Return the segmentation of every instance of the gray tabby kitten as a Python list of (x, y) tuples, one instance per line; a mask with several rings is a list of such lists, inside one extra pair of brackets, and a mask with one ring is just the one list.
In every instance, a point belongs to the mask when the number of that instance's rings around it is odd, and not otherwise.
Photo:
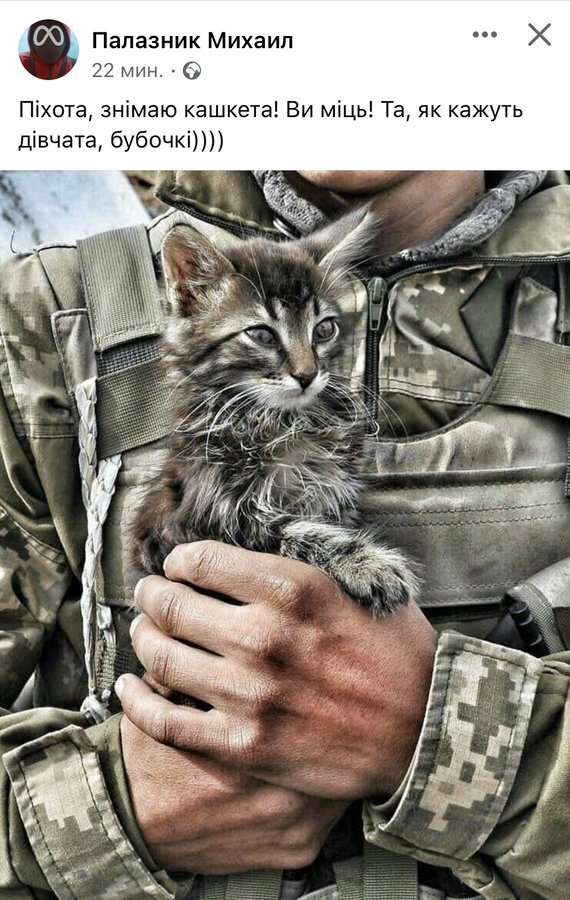
[(402, 553), (383, 545), (379, 529), (365, 527), (359, 510), (368, 419), (365, 408), (335, 368), (343, 341), (351, 339), (349, 317), (341, 313), (338, 299), (346, 288), (350, 271), (377, 253), (382, 231), (378, 220), (361, 208), (308, 238), (285, 243), (261, 239), (238, 242), (223, 254), (189, 226), (176, 226), (163, 241), (162, 256), (167, 288), (168, 319), (164, 340), (166, 365), (172, 377), (177, 399), (177, 410), (166, 463), (144, 499), (133, 526), (137, 561), (147, 573), (162, 573), (163, 560), (176, 544), (209, 538), (298, 559), (321, 569), (357, 602), (379, 617), (415, 597), (418, 583)]

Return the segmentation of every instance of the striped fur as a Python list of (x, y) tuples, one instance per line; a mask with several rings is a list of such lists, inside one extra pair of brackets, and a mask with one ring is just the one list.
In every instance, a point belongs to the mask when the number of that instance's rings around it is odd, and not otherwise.
[(418, 584), (403, 555), (383, 546), (379, 533), (362, 527), (359, 512), (366, 435), (371, 425), (361, 399), (350, 392), (335, 363), (351, 324), (343, 318), (338, 301), (352, 268), (361, 261), (380, 234), (379, 223), (365, 211), (358, 211), (309, 239), (284, 244), (261, 240), (239, 242), (223, 255), (186, 225), (173, 229), (164, 242), (163, 259), (167, 288), (168, 323), (165, 338), (165, 361), (178, 402), (167, 462), (147, 494), (135, 520), (134, 536), (137, 563), (147, 572), (161, 572), (164, 558), (176, 544), (206, 538), (297, 558), (319, 567), (353, 598), (379, 616), (413, 597)]

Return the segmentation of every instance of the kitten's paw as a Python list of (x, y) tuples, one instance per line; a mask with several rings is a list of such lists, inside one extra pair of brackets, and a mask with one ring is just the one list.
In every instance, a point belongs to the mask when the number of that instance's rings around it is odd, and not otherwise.
[(417, 598), (419, 591), (419, 580), (412, 570), (406, 557), (398, 551), (380, 546), (370, 546), (361, 549), (358, 553), (344, 559), (338, 568), (336, 579), (344, 590), (363, 607), (370, 610), (373, 615), (379, 617), (389, 613)]
[(145, 528), (140, 527), (135, 537), (132, 556), (134, 565), (147, 574), (156, 574), (163, 575), (163, 566), (164, 560), (174, 545), (166, 542), (161, 534), (155, 528), (148, 528), (145, 524)]

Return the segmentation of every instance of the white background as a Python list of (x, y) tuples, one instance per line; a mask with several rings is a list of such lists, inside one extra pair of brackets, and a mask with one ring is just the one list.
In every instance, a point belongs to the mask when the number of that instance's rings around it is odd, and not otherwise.
[[(3, 0), (0, 44), (2, 127), (2, 168), (20, 169), (199, 168), (387, 168), (564, 168), (568, 161), (569, 132), (568, 63), (570, 47), (570, 8), (567, 2), (359, 2), (355, 0), (284, 2), (181, 2), (162, 0), (95, 2), (14, 2)], [(35, 100), (45, 103), (86, 103), (95, 115), (102, 103), (176, 103), (182, 110), (185, 103), (263, 103), (293, 99), (316, 105), (340, 102), (367, 105), (369, 100), (394, 99), (414, 113), (419, 104), (514, 104), (524, 109), (523, 118), (475, 119), (386, 119), (381, 114), (357, 120), (309, 118), (184, 120), (104, 120), (18, 119), (19, 100)], [(92, 32), (115, 34), (202, 34), (201, 47), (207, 47), (207, 32), (238, 34), (293, 34), (294, 50), (93, 50)], [(19, 63), (17, 48), (21, 34), (33, 21), (48, 17), (69, 23), (80, 41), (79, 60), (73, 72), (59, 81), (45, 82), (30, 76)], [(223, 130), (226, 147), (222, 153), (195, 153), (167, 148), (124, 151), (109, 148), (111, 132), (183, 133), (198, 126)], [(103, 151), (49, 149), (17, 152), (20, 133), (94, 133), (103, 145)], [(164, 76), (160, 79), (92, 78), (93, 62), (113, 62), (118, 75), (121, 66), (157, 66)], [(539, 40), (531, 47), (530, 21), (540, 28), (550, 21), (550, 47)], [(195, 58), (204, 70), (200, 78), (191, 82), (181, 75), (182, 64)], [(497, 38), (472, 38), (474, 30), (499, 33)]]

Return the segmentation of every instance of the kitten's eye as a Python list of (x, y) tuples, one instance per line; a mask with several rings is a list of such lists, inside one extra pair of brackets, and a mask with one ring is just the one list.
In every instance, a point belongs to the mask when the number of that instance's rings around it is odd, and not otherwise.
[(334, 318), (327, 318), (318, 323), (313, 332), (313, 340), (316, 342), (325, 342), (331, 340), (338, 332), (338, 324)]
[(274, 347), (279, 345), (279, 340), (273, 331), (269, 328), (262, 326), (258, 326), (246, 329), (246, 334), (257, 343), (263, 346), (270, 347)]

